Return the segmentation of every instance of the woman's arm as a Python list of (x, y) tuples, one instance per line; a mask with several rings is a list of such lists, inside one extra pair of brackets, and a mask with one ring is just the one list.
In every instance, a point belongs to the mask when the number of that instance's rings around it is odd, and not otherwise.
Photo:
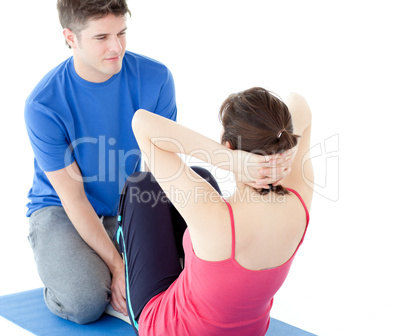
[(310, 143), (312, 116), (311, 111), (305, 99), (300, 95), (293, 93), (287, 99), (286, 103), (292, 116), (293, 125), (295, 134), (302, 135), (297, 146), (297, 151), (292, 163), (290, 174), (281, 182), (285, 187), (289, 187), (294, 189), (300, 193), (306, 203), (307, 206), (310, 207), (313, 191), (311, 186), (314, 181), (313, 167), (312, 166), (309, 153), (310, 149)]
[[(262, 183), (264, 187), (268, 187), (268, 184), (274, 182), (285, 175), (282, 168), (287, 166), (289, 155), (279, 155), (263, 156), (237, 150), (232, 150), (213, 140), (185, 127), (147, 111), (143, 110), (138, 110), (134, 115), (132, 126), (138, 143), (142, 151), (145, 155), (144, 159), (149, 164), (154, 163), (153, 153), (147, 142), (151, 141), (151, 145), (167, 152), (184, 154), (193, 156), (203, 161), (216, 166), (222, 169), (231, 171), (236, 174), (240, 181), (253, 183), (260, 182), (260, 188)], [(159, 171), (159, 176), (164, 175), (172, 176), (171, 172)]]
[[(191, 216), (194, 212), (207, 211), (202, 209), (202, 204), (219, 204), (220, 197), (214, 189), (184, 164), (184, 163), (176, 153), (190, 155), (225, 170), (232, 171), (242, 182), (254, 182), (260, 179), (264, 179), (270, 172), (277, 180), (284, 173), (275, 166), (286, 159), (285, 155), (278, 158), (271, 156), (263, 156), (236, 150), (232, 150), (222, 145), (217, 142), (172, 121), (145, 110), (138, 110), (134, 115), (132, 123), (134, 133), (146, 163), (162, 188), (184, 218)], [(271, 167), (274, 163), (275, 167)]]

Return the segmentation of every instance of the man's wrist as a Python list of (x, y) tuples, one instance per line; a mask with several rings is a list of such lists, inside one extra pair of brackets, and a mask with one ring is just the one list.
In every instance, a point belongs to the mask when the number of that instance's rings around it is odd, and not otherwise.
[(124, 262), (123, 260), (118, 253), (116, 253), (117, 257), (114, 261), (112, 265), (109, 268), (110, 272), (113, 274), (120, 271), (124, 271)]

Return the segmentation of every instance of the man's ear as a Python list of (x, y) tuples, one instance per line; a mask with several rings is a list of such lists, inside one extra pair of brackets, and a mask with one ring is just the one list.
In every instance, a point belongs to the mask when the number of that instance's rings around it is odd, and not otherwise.
[(63, 34), (65, 38), (66, 43), (73, 49), (78, 47), (78, 43), (76, 34), (69, 29), (64, 27)]

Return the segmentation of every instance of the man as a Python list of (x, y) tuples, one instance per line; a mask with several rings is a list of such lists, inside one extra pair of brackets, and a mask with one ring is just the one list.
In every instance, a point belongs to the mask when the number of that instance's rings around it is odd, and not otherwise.
[(29, 237), (39, 274), (44, 284), (44, 298), (49, 309), (58, 316), (81, 324), (93, 322), (100, 317), (109, 301), (114, 309), (126, 315), (124, 263), (112, 240), (114, 235), (119, 195), (126, 179), (130, 174), (140, 169), (140, 153), (131, 128), (131, 121), (135, 111), (139, 109), (146, 109), (173, 120), (177, 119), (174, 85), (170, 71), (162, 64), (146, 57), (126, 51), (126, 16), (130, 14), (125, 0), (58, 0), (57, 6), (65, 40), (74, 55), (52, 70), (39, 82), (26, 101), (25, 118), (28, 133), (35, 156), (33, 185), (30, 191), (27, 216), (31, 218)]

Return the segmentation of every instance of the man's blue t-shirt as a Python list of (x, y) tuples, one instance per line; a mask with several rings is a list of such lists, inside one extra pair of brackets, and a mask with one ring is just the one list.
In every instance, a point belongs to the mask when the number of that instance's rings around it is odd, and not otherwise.
[(163, 64), (141, 55), (125, 52), (121, 71), (103, 83), (91, 83), (79, 77), (74, 68), (74, 61), (72, 56), (47, 74), (38, 84), (26, 101), (25, 118), (29, 138), (35, 155), (33, 185), (28, 194), (29, 199), (27, 217), (40, 208), (54, 205), (61, 206), (61, 201), (44, 173), (58, 170), (67, 167), (76, 160), (83, 176), (85, 191), (88, 199), (98, 215), (111, 216), (116, 215), (120, 193), (127, 177), (140, 169), (140, 152), (131, 127), (132, 118), (136, 110), (145, 109), (175, 121), (177, 115), (174, 84), (171, 73)]

